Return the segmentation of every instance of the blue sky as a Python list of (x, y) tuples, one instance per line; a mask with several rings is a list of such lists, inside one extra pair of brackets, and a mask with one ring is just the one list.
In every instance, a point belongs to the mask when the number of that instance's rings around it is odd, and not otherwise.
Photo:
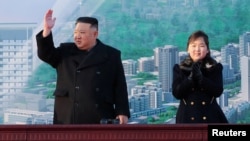
[(24, 22), (32, 23), (41, 22), (46, 11), (54, 6), (52, 5), (58, 0), (0, 0), (0, 23), (4, 23), (15, 22), (15, 23)]

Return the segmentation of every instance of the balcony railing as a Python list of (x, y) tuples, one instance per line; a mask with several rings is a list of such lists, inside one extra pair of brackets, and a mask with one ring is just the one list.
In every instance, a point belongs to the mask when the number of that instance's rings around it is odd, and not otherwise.
[(117, 125), (107, 124), (101, 125), (0, 125), (0, 141), (4, 140), (5, 141), (167, 141), (165, 140), (174, 141), (207, 141), (207, 132), (208, 126), (205, 124), (183, 124), (185, 125), (179, 124), (144, 124), (146, 125), (138, 124)]

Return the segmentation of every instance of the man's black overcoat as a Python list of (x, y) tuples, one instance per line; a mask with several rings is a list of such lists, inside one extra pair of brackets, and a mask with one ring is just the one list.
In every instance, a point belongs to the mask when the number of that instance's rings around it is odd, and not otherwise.
[(53, 41), (52, 32), (48, 37), (42, 38), (42, 31), (36, 35), (38, 50), (38, 57), (45, 62), (49, 64), (56, 69), (57, 75), (57, 79), (56, 88), (54, 94), (55, 98), (54, 117), (54, 124), (98, 124), (102, 118), (108, 118), (112, 119), (116, 117), (116, 115), (126, 115), (130, 117), (127, 88), (124, 72), (122, 64), (120, 51), (114, 48), (104, 44), (99, 40), (97, 38), (97, 44), (86, 54), (82, 51), (78, 49), (74, 43), (61, 43), (59, 47), (55, 48)]

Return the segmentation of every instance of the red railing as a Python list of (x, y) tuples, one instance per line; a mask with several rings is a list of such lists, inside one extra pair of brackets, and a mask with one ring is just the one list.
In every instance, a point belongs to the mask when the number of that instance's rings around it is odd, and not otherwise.
[(105, 125), (0, 125), (0, 141), (167, 141), (207, 141), (207, 125), (199, 124), (183, 125), (181, 124), (145, 124), (146, 125), (139, 124), (117, 125), (107, 124)]

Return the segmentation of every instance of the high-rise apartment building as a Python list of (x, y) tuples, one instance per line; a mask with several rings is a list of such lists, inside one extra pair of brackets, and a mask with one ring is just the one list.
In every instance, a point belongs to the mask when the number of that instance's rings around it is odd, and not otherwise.
[(249, 101), (250, 101), (250, 32), (247, 32), (241, 35), (240, 34), (239, 41), (239, 45), (240, 63), (241, 81), (241, 95), (244, 100)]
[(34, 30), (36, 26), (36, 24), (32, 23), (0, 23), (0, 93), (11, 93), (20, 92), (22, 88), (24, 88), (26, 84), (27, 79), (31, 76), (32, 72), (32, 63), (33, 65), (32, 58), (33, 56), (32, 51), (34, 47), (32, 45), (32, 40), (31, 38)]
[(155, 55), (157, 55), (156, 59), (157, 58), (159, 59), (158, 62), (159, 68), (158, 66), (159, 77), (159, 81), (161, 84), (163, 92), (171, 92), (172, 90), (172, 82), (173, 70), (173, 66), (177, 63), (179, 63), (179, 52), (177, 47), (172, 45), (166, 45), (163, 47), (157, 48), (153, 51), (155, 51)]
[(250, 101), (250, 58), (248, 56), (245, 56), (241, 57), (241, 66), (240, 64), (241, 70), (241, 95), (243, 100)]
[(159, 108), (162, 107), (162, 89), (160, 88), (153, 87), (149, 89), (150, 108), (153, 109)]
[(133, 59), (129, 59), (127, 60), (123, 60), (122, 62), (124, 69), (125, 74), (128, 75), (135, 75), (137, 72), (136, 73), (137, 69), (137, 65), (136, 61), (132, 60)]
[(142, 57), (138, 59), (138, 71), (141, 72), (153, 72), (154, 70), (154, 57)]
[(230, 69), (233, 69), (233, 72), (236, 73), (234, 74), (239, 73), (239, 49), (238, 44), (229, 44), (225, 45), (225, 46), (221, 48), (221, 63), (225, 63), (229, 65)]
[(224, 84), (232, 83), (233, 82), (237, 80), (238, 76), (240, 76), (240, 65), (239, 48), (238, 44), (229, 43), (221, 48), (221, 62), (223, 65), (223, 74)]
[(129, 97), (129, 105), (131, 110), (133, 110), (130, 112), (134, 113), (142, 111), (149, 110), (149, 95), (144, 93), (139, 93), (141, 94), (138, 94), (134, 96)]
[(239, 53), (240, 57), (245, 56), (250, 56), (250, 32), (247, 32), (245, 33), (241, 35), (240, 34), (239, 41)]

